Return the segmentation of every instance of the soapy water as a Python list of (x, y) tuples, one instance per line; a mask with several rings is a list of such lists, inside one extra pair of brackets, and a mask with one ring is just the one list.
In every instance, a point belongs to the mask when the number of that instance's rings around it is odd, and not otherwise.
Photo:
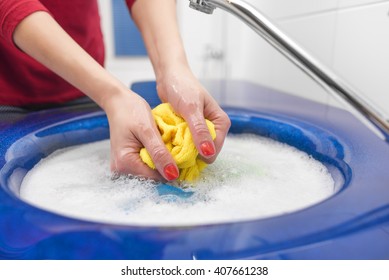
[(66, 148), (55, 152), (41, 161), (28, 173), (23, 181), (20, 192), (21, 199), (43, 209), (67, 216), (92, 221), (119, 224), (153, 226), (177, 226), (209, 224), (250, 220), (285, 214), (316, 204), (334, 194), (334, 182), (326, 167), (305, 153), (285, 144), (255, 135), (229, 135), (226, 139), (223, 149), (215, 163), (211, 164), (203, 171), (199, 180), (191, 185), (182, 186), (195, 193), (187, 199), (168, 199), (164, 196), (160, 196), (153, 181), (130, 177), (121, 177), (114, 179), (109, 171), (109, 162), (110, 148), (108, 140)]

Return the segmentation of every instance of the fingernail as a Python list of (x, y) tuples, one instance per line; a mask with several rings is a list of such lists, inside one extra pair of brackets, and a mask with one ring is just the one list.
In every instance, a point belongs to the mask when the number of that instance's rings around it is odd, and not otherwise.
[(206, 156), (213, 156), (215, 154), (215, 150), (214, 146), (211, 142), (207, 141), (203, 141), (205, 142), (201, 143), (200, 147), (203, 155)]
[(174, 164), (168, 164), (164, 169), (164, 173), (166, 177), (169, 181), (177, 179), (179, 175), (178, 171)]

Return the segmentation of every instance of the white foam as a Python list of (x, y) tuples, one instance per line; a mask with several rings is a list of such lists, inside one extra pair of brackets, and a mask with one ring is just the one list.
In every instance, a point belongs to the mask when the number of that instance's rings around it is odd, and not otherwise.
[(109, 171), (109, 140), (72, 147), (57, 151), (37, 164), (27, 175), (23, 181), (20, 194), (22, 199), (41, 208), (64, 215), (88, 220), (120, 224), (141, 225), (191, 225), (230, 222), (255, 219), (284, 214), (310, 206), (327, 198), (334, 193), (334, 180), (323, 165), (306, 154), (290, 146), (257, 136), (247, 135), (227, 136), (224, 147), (216, 162), (205, 169), (200, 180), (194, 185), (195, 194), (189, 199), (172, 202), (161, 198), (156, 191), (152, 182), (132, 178), (120, 178), (112, 181)]

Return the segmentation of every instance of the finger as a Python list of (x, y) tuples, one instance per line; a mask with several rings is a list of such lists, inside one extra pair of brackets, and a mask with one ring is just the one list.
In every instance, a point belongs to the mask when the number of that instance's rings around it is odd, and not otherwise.
[(204, 117), (203, 112), (197, 109), (191, 110), (187, 110), (181, 115), (187, 123), (191, 133), (193, 141), (201, 157), (208, 160), (213, 161), (215, 157), (216, 153), (216, 148), (209, 130)]
[(220, 152), (222, 148), (230, 127), (231, 126), (231, 122), (228, 116), (219, 106), (215, 101), (211, 100), (205, 107), (204, 111), (204, 115), (206, 119), (211, 120), (214, 125), (216, 133), (216, 138), (214, 139), (214, 143), (216, 151), (215, 156), (209, 159), (205, 158), (201, 158), (207, 163), (212, 163), (216, 158)]
[(122, 175), (126, 175), (130, 174), (136, 176), (147, 178), (159, 181), (163, 180), (163, 178), (158, 171), (150, 168), (141, 160), (139, 156), (139, 152), (131, 149), (127, 149), (122, 151), (111, 156), (111, 171), (117, 174)]
[(216, 154), (217, 156), (220, 152), (222, 148), (230, 127), (231, 126), (231, 122), (227, 114), (222, 111), (221, 111), (217, 119), (213, 121), (213, 122), (215, 126), (216, 133), (216, 137), (214, 141), (216, 149)]
[(231, 121), (228, 115), (215, 103), (216, 104), (210, 104), (210, 106), (205, 108), (205, 114), (206, 118), (212, 121), (215, 127), (216, 133), (217, 135), (214, 141), (216, 146), (217, 154), (219, 153), (222, 148), (225, 139), (227, 135), (231, 125)]
[(139, 140), (143, 143), (151, 158), (155, 166), (158, 171), (166, 180), (170, 181), (178, 179), (179, 175), (179, 171), (177, 166), (170, 152), (166, 147), (156, 126), (153, 124), (148, 128), (144, 129), (142, 133), (137, 136)]

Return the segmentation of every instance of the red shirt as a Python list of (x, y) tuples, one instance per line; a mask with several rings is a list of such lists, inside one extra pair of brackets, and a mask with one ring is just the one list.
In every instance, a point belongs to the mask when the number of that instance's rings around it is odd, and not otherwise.
[[(104, 49), (103, 38), (100, 26), (100, 18), (98, 8), (97, 0), (0, 0), (0, 105), (20, 106), (42, 104), (56, 104), (69, 101), (85, 95), (57, 75), (27, 55), (15, 46), (12, 37), (16, 26), (27, 16), (37, 11), (44, 11), (49, 12), (68, 34), (98, 62), (102, 65), (104, 64)], [(135, 0), (126, 0), (127, 4), (130, 10)]]

